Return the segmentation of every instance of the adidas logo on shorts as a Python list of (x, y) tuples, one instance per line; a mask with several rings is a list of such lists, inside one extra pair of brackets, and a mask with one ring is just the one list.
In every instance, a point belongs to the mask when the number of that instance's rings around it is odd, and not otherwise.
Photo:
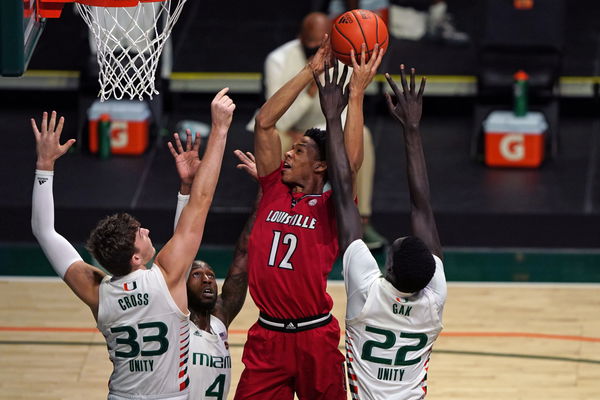
[(286, 327), (286, 329), (288, 329), (292, 330), (296, 329), (296, 327), (291, 321)]

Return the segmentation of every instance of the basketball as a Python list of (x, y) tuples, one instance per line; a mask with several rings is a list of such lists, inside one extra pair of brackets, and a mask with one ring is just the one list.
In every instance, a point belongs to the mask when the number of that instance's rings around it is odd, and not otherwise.
[(386, 26), (381, 17), (372, 11), (360, 9), (348, 11), (337, 18), (333, 26), (331, 34), (331, 45), (332, 51), (335, 57), (346, 65), (352, 65), (351, 56), (351, 50), (354, 49), (357, 58), (357, 62), (360, 62), (361, 47), (362, 43), (366, 43), (366, 61), (368, 61), (373, 51), (375, 44), (378, 43), (381, 49), (386, 49), (389, 42), (388, 31)]

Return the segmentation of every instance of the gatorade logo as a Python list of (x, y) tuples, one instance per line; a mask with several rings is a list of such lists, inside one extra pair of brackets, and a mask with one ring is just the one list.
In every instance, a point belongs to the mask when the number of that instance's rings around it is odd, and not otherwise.
[(111, 148), (123, 148), (127, 146), (129, 141), (128, 128), (128, 121), (118, 121), (116, 120), (111, 122)]
[(508, 134), (500, 140), (499, 149), (501, 154), (506, 160), (516, 162), (524, 159), (525, 155), (524, 134)]

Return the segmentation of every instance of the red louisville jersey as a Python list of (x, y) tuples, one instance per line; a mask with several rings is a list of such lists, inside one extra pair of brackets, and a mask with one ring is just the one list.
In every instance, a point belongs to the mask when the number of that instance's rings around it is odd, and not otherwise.
[(260, 178), (263, 194), (249, 241), (248, 254), (249, 290), (254, 301), (261, 311), (272, 317), (284, 319), (298, 319), (327, 313), (331, 310), (333, 302), (326, 290), (327, 279), (338, 253), (337, 233), (333, 200), (331, 190), (317, 195), (291, 192), (289, 187), (281, 181), (281, 167), (271, 174)]

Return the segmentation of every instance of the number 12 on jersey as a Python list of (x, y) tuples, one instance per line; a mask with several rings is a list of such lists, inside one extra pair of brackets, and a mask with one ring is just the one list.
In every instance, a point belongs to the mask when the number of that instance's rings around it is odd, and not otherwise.
[(272, 267), (276, 266), (278, 249), (280, 245), (288, 247), (283, 259), (279, 263), (277, 267), (285, 269), (294, 270), (293, 265), (290, 260), (296, 249), (298, 240), (296, 236), (291, 233), (286, 233), (281, 240), (282, 231), (273, 230), (274, 235), (269, 256), (268, 265)]

